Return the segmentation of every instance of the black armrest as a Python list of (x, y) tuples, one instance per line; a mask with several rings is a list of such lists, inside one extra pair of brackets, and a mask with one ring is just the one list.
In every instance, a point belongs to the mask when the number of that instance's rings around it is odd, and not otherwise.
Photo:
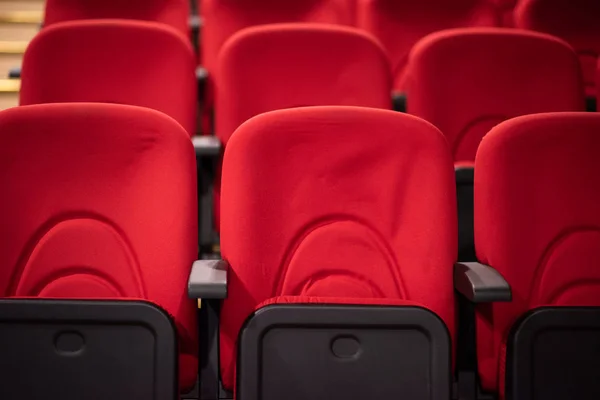
[(473, 303), (502, 302), (510, 302), (512, 299), (512, 293), (509, 285), (499, 272), (489, 266), (475, 262), (468, 263), (457, 263), (454, 267), (454, 286), (456, 290)]
[(21, 77), (21, 68), (20, 66), (18, 67), (14, 67), (10, 69), (8, 73), (8, 77), (11, 79), (20, 79)]
[(222, 147), (220, 141), (217, 137), (213, 136), (208, 136), (196, 136), (191, 139), (193, 143), (197, 158), (204, 157), (216, 157), (220, 156)]
[(470, 165), (456, 165), (455, 168), (455, 173), (456, 181), (457, 185), (473, 185), (474, 181), (474, 166)]
[(193, 264), (188, 283), (188, 295), (190, 298), (203, 299), (223, 299), (227, 297), (227, 277), (228, 265), (226, 261), (220, 260), (198, 260)]

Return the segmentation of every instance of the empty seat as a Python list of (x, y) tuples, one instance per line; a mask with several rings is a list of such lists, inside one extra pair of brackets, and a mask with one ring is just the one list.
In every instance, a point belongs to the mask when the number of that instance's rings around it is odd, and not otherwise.
[(499, 22), (498, 11), (491, 2), (479, 0), (456, 0), (452, 1), (440, 0), (357, 0), (357, 26), (375, 35), (382, 43), (391, 57), (395, 81), (394, 89), (398, 91), (404, 91), (407, 83), (406, 68), (409, 51), (418, 40), (430, 33), (443, 29), (473, 26), (496, 26)]
[(598, 22), (600, 17), (600, 2), (593, 0), (575, 0), (566, 2), (561, 0), (521, 0), (515, 10), (515, 23), (517, 27), (545, 32), (562, 38), (569, 42), (576, 50), (579, 55), (585, 81), (586, 91), (589, 96), (594, 96), (596, 92), (595, 73), (596, 62), (600, 51), (600, 26)]
[(519, 400), (536, 398), (553, 399), (569, 398), (596, 399), (600, 394), (600, 340), (600, 268), (600, 173), (600, 159), (597, 152), (600, 147), (600, 115), (593, 113), (549, 113), (514, 118), (495, 127), (482, 141), (475, 164), (475, 228), (477, 255), (480, 261), (493, 267), (502, 274), (512, 288), (513, 301), (505, 304), (493, 304), (481, 307), (477, 326), (479, 369), (484, 389), (501, 391), (501, 397)]
[[(405, 114), (368, 108), (327, 106), (280, 110), (255, 116), (237, 129), (224, 152), (221, 247), (228, 271), (227, 296), (220, 313), (220, 371), (225, 388), (232, 390), (237, 375), (237, 392), (253, 398), (259, 389), (263, 399), (319, 399), (335, 394), (337, 398), (368, 398), (374, 391), (384, 397), (396, 397), (408, 390), (419, 398), (434, 399), (449, 395), (450, 337), (454, 336), (453, 262), (456, 255), (456, 220), (452, 161), (442, 134), (427, 122)], [(206, 302), (217, 292), (204, 286), (197, 293)], [(425, 318), (410, 320), (401, 315), (410, 309)], [(352, 363), (340, 362), (340, 358), (352, 357), (357, 350), (363, 355)], [(253, 315), (247, 329), (241, 328), (245, 320)], [(236, 359), (237, 342), (241, 353)], [(328, 350), (333, 344), (335, 357)]]
[(353, 28), (315, 24), (272, 24), (242, 30), (231, 38), (221, 51), (216, 78), (218, 93), (216, 106), (216, 134), (225, 144), (236, 128), (251, 117), (264, 112), (285, 108), (324, 105), (347, 105), (390, 109), (391, 77), (388, 60), (383, 49), (371, 36)]
[[(224, 47), (219, 60), (216, 84), (218, 91), (215, 118), (216, 134), (225, 145), (234, 130), (246, 120), (260, 113), (285, 108), (322, 105), (346, 105), (391, 109), (391, 77), (388, 61), (382, 48), (371, 36), (353, 28), (312, 24), (274, 24), (244, 29), (233, 36)], [(215, 188), (215, 214), (217, 226), (219, 217), (219, 184), (218, 179)]]
[(185, 36), (170, 27), (158, 23), (138, 21), (108, 20), (66, 22), (45, 28), (32, 40), (24, 56), (20, 97), (20, 105), (65, 102), (96, 102), (126, 104), (147, 107), (163, 112), (178, 121), (191, 136), (196, 132), (197, 85), (195, 75), (195, 57), (191, 45)]
[(211, 74), (214, 70), (220, 50), (229, 37), (240, 30), (251, 26), (276, 23), (297, 22), (311, 22), (352, 25), (352, 8), (349, 0), (302, 0), (290, 2), (284, 2), (277, 0), (201, 0), (199, 7), (204, 22), (201, 35), (202, 64)]
[(185, 34), (189, 34), (189, 25), (190, 7), (189, 0), (83, 0), (46, 0), (44, 24), (46, 26), (61, 22), (76, 20), (103, 19), (126, 19), (152, 21), (167, 24)]
[[(191, 266), (197, 255), (197, 222), (196, 173), (194, 149), (185, 130), (172, 119), (161, 113), (146, 108), (108, 104), (68, 103), (17, 107), (0, 112), (0, 183), (3, 193), (0, 211), (0, 296), (4, 298), (33, 298), (143, 300), (157, 304), (172, 317), (177, 330), (179, 353), (180, 388), (185, 391), (194, 386), (197, 375), (197, 332), (195, 303), (186, 298), (186, 287)], [(85, 303), (78, 305), (77, 316), (88, 316), (75, 325), (75, 332), (85, 332), (86, 352), (67, 361), (66, 356), (76, 355), (77, 341), (56, 342), (58, 356), (53, 344), (55, 332), (35, 342), (33, 347), (44, 350), (38, 357), (58, 357), (56, 369), (37, 358), (27, 365), (28, 353), (24, 352), (18, 368), (30, 367), (32, 371), (41, 371), (54, 393), (64, 393), (66, 398), (73, 399), (74, 394), (67, 388), (56, 387), (51, 375), (73, 367), (83, 377), (72, 389), (94, 383), (105, 394), (114, 392), (105, 374), (112, 377), (123, 368), (116, 360), (110, 360), (122, 345), (126, 354), (141, 343), (126, 344), (129, 339), (120, 337), (128, 322), (125, 311), (95, 319), (94, 307), (87, 309)], [(3, 335), (22, 331), (21, 346), (49, 326), (57, 326), (67, 314), (57, 307), (54, 320), (37, 323), (35, 319), (4, 325)], [(46, 393), (42, 378), (23, 372), (19, 379), (33, 379), (25, 397), (38, 398)], [(143, 378), (164, 382), (151, 367), (156, 360), (146, 359), (149, 364), (131, 372), (131, 380)], [(101, 357), (105, 365), (89, 366), (88, 358)], [(156, 383), (149, 386), (163, 393), (176, 388), (158, 387)], [(148, 327), (134, 327), (133, 334), (138, 335)], [(149, 392), (128, 388), (128, 392), (138, 395)], [(126, 386), (132, 384), (117, 375), (120, 383)], [(144, 343), (152, 339), (145, 334), (140, 337)], [(98, 347), (108, 349), (103, 358)], [(175, 343), (167, 341), (163, 352)]]
[(545, 34), (497, 28), (472, 28), (442, 31), (428, 36), (419, 42), (411, 53), (409, 64), (411, 80), (408, 90), (408, 112), (427, 120), (437, 126), (447, 136), (455, 161), (473, 161), (481, 139), (492, 127), (504, 120), (521, 115), (543, 112), (564, 111), (583, 111), (585, 107), (583, 85), (576, 54), (569, 45), (561, 40)]

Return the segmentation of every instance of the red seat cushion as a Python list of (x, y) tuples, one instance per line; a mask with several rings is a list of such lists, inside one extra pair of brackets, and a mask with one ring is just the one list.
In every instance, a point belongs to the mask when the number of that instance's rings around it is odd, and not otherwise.
[(495, 125), (505, 120), (520, 115), (556, 111), (583, 111), (585, 106), (583, 86), (576, 55), (570, 46), (563, 41), (545, 34), (497, 28), (467, 28), (442, 31), (428, 36), (420, 41), (412, 50), (408, 67), (411, 80), (408, 89), (407, 112), (425, 119), (437, 126), (447, 136), (455, 161), (473, 161), (482, 137)]
[(357, 26), (371, 33), (378, 38), (387, 50), (391, 58), (394, 77), (394, 89), (398, 91), (405, 91), (407, 82), (406, 66), (410, 49), (423, 37), (433, 32), (444, 29), (477, 26), (497, 26), (501, 17), (491, 1), (469, 0), (357, 0)]
[(189, 40), (179, 32), (163, 24), (152, 22), (117, 20), (71, 21), (44, 28), (31, 42), (24, 56), (21, 78), (20, 105), (47, 103), (74, 102), (95, 102), (125, 104), (147, 107), (163, 112), (178, 121), (191, 136), (196, 133), (197, 86), (195, 74), (195, 56)]
[(272, 298), (284, 296), (349, 298), (353, 301), (370, 303), (372, 299), (395, 302), (401, 300), (413, 302), (429, 309), (440, 316), (454, 336), (454, 307), (452, 273), (457, 244), (456, 207), (453, 165), (443, 135), (431, 125), (415, 117), (390, 111), (355, 107), (305, 107), (261, 114), (244, 123), (233, 135), (225, 151), (221, 208), (221, 248), (223, 257), (230, 263), (228, 296), (222, 307), (220, 338), (222, 379), (226, 388), (233, 388), (237, 337), (244, 320), (262, 303)]
[(172, 119), (154, 110), (129, 106), (81, 103), (69, 103), (17, 107), (0, 112), (0, 185), (3, 189), (0, 209), (0, 296), (13, 297), (143, 299), (158, 305), (171, 315), (177, 327), (180, 350), (186, 369), (181, 371), (182, 383), (185, 388), (197, 373), (197, 337), (196, 304), (185, 296), (190, 267), (197, 256), (197, 215), (195, 154), (190, 140), (184, 129)]
[(589, 113), (550, 113), (519, 117), (498, 125), (483, 140), (476, 158), (475, 173), (475, 240), (479, 260), (496, 268), (511, 285), (513, 300), (509, 303), (498, 303), (479, 307), (477, 326), (477, 352), (482, 383), (486, 389), (503, 391), (503, 351), (509, 332), (515, 321), (527, 311), (542, 306), (600, 306), (600, 271), (597, 267), (600, 262), (600, 173), (600, 159), (596, 151), (600, 146), (600, 115)]

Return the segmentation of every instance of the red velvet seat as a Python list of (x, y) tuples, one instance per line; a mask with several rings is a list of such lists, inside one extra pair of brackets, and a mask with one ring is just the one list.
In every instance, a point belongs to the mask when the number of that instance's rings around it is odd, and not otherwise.
[(392, 63), (394, 78), (394, 90), (399, 91), (405, 91), (407, 83), (406, 66), (409, 52), (413, 45), (423, 37), (433, 32), (443, 29), (477, 26), (498, 26), (500, 17), (496, 8), (490, 1), (474, 0), (378, 0), (357, 0), (357, 26), (371, 33), (380, 40), (389, 53)]
[[(575, 306), (600, 306), (600, 207), (600, 159), (597, 152), (600, 147), (600, 115), (593, 113), (550, 113), (518, 117), (498, 125), (482, 141), (475, 163), (475, 235), (478, 259), (499, 271), (511, 286), (514, 299), (509, 303), (480, 306), (477, 328), (477, 351), (482, 385), (488, 390), (499, 391), (504, 399), (506, 374), (508, 398), (516, 399), (535, 398), (595, 398), (599, 390), (597, 377), (600, 370), (598, 346), (586, 344), (598, 337), (598, 328), (591, 329), (588, 325), (596, 325), (600, 320), (597, 315), (588, 316), (578, 323), (575, 313), (594, 313), (593, 309), (566, 309)], [(543, 313), (556, 315), (547, 320), (549, 325), (533, 333), (517, 326), (535, 318), (543, 317)], [(523, 357), (522, 351), (534, 354), (518, 372), (514, 370)], [(519, 348), (517, 342), (530, 335), (532, 342)], [(524, 317), (535, 310), (539, 312), (537, 316)], [(527, 379), (525, 392), (518, 389)], [(546, 311), (539, 311), (540, 307), (549, 307)]]
[(352, 25), (352, 8), (349, 0), (305, 0), (290, 2), (283, 2), (275, 0), (201, 0), (199, 7), (204, 23), (201, 36), (202, 64), (210, 73), (214, 73), (221, 48), (232, 35), (245, 28), (258, 25), (278, 23), (300, 22), (333, 24)]
[(186, 297), (187, 281), (191, 266), (197, 255), (197, 213), (195, 160), (193, 147), (184, 129), (172, 119), (154, 110), (130, 106), (84, 103), (70, 103), (16, 107), (0, 113), (0, 185), (3, 189), (0, 211), (0, 296), (75, 299), (140, 299), (152, 302), (168, 312), (176, 324), (179, 342), (180, 390), (189, 390), (196, 383), (198, 346), (195, 302)]
[[(220, 324), (220, 370), (224, 387), (233, 390), (236, 371), (236, 346), (243, 323), (251, 315), (261, 317), (263, 306), (277, 304), (353, 304), (374, 306), (373, 315), (378, 315), (381, 306), (416, 306), (429, 310), (439, 317), (453, 338), (455, 333), (452, 273), (456, 250), (456, 220), (453, 167), (446, 143), (439, 131), (423, 120), (404, 114), (368, 108), (331, 106), (288, 109), (261, 114), (240, 126), (232, 136), (225, 151), (223, 168), (221, 242), (223, 258), (229, 263), (228, 296), (222, 306)], [(395, 355), (376, 365), (389, 365), (393, 379), (378, 378), (384, 387), (406, 381)], [(306, 382), (307, 376), (298, 376), (299, 387), (321, 389), (320, 383)], [(419, 364), (404, 353), (404, 360), (415, 368), (413, 377), (417, 382)], [(380, 337), (389, 352), (397, 351), (394, 342)], [(304, 389), (291, 389), (292, 399), (301, 398)], [(249, 372), (237, 370), (238, 382), (244, 382)], [(297, 367), (311, 362), (295, 354)], [(352, 382), (348, 374), (345, 378), (346, 389), (363, 381)], [(439, 365), (449, 374), (449, 361), (440, 361)], [(383, 355), (371, 354), (365, 349), (365, 360)], [(427, 365), (437, 359), (437, 355), (425, 357)], [(277, 377), (264, 379), (282, 379), (288, 372), (282, 371)], [(313, 379), (328, 379), (318, 372)], [(310, 329), (301, 334), (312, 338)], [(418, 391), (429, 386), (424, 380)], [(329, 320), (330, 328), (335, 329), (335, 323)]]
[(561, 40), (545, 34), (497, 28), (465, 28), (438, 32), (430, 35), (420, 41), (412, 50), (408, 67), (411, 80), (408, 90), (408, 112), (425, 119), (437, 126), (446, 136), (450, 144), (455, 161), (473, 161), (481, 138), (495, 125), (507, 119), (521, 115), (543, 112), (564, 111), (583, 111), (585, 106), (583, 85), (576, 54), (569, 45)]
[(222, 47), (232, 35), (241, 30), (253, 26), (280, 23), (313, 23), (353, 25), (353, 0), (296, 0), (292, 1), (266, 0), (199, 0), (199, 8), (203, 23), (200, 37), (201, 63), (208, 73), (208, 81), (206, 86), (204, 118), (204, 130), (209, 129), (215, 100), (214, 85), (213, 77), (216, 72), (219, 55)]
[(560, 37), (570, 43), (576, 50), (579, 56), (585, 82), (586, 91), (589, 96), (594, 96), (596, 92), (595, 71), (596, 62), (600, 53), (600, 25), (598, 21), (600, 13), (600, 2), (593, 0), (575, 0), (566, 2), (561, 0), (521, 0), (515, 10), (515, 21), (516, 27), (544, 32)]
[(195, 57), (191, 45), (185, 36), (170, 27), (154, 22), (111, 20), (65, 22), (45, 28), (32, 40), (24, 56), (21, 78), (20, 105), (65, 102), (95, 102), (125, 104), (147, 107), (163, 112), (178, 121), (190, 135), (194, 135), (196, 130), (197, 87), (195, 73)]
[[(345, 105), (391, 109), (391, 78), (388, 60), (381, 46), (371, 36), (352, 28), (311, 24), (274, 24), (244, 29), (232, 37), (221, 51), (216, 79), (218, 94), (216, 106), (216, 134), (225, 145), (234, 130), (246, 120), (260, 113), (285, 108), (322, 105)], [(217, 208), (215, 212), (218, 227), (219, 185), (217, 181), (215, 197)]]
[(387, 57), (383, 49), (374, 38), (354, 28), (313, 24), (274, 24), (245, 29), (233, 36), (222, 49), (219, 60), (216, 81), (218, 92), (216, 107), (216, 134), (225, 145), (234, 131), (245, 121), (258, 114), (283, 108), (324, 105), (347, 105), (391, 109), (391, 73)]
[(56, 23), (77, 20), (104, 19), (127, 19), (159, 22), (169, 25), (187, 35), (189, 31), (190, 4), (188, 0), (83, 0), (47, 0), (45, 10), (44, 25), (48, 26)]

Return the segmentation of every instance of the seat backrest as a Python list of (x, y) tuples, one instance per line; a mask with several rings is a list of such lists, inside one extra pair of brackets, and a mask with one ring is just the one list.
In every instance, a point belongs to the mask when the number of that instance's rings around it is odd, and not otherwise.
[(492, 129), (482, 142), (475, 163), (475, 182), (474, 193), (475, 241), (479, 260), (496, 268), (511, 285), (514, 300), (510, 303), (494, 304), (484, 315), (477, 327), (478, 339), (478, 354), (481, 361), (488, 358), (496, 369), (501, 346), (511, 326), (525, 311), (544, 305), (561, 306), (600, 305), (600, 205), (600, 159), (597, 152), (600, 147), (600, 114), (582, 113), (553, 113), (523, 116), (505, 122)]
[(264, 112), (291, 107), (326, 105), (345, 105), (391, 109), (391, 75), (388, 60), (383, 49), (370, 35), (353, 28), (312, 24), (275, 24), (250, 28), (240, 31), (229, 40), (222, 50), (216, 75), (217, 98), (216, 117), (216, 133), (225, 142), (238, 126), (251, 117)]
[(406, 84), (406, 65), (409, 51), (417, 41), (428, 34), (443, 29), (476, 26), (497, 26), (500, 18), (496, 6), (489, 1), (475, 0), (369, 0), (357, 0), (356, 16), (357, 20), (357, 26), (371, 33), (378, 38), (387, 50), (391, 58), (395, 82), (394, 89), (398, 91), (404, 91)]
[(574, 47), (579, 55), (588, 95), (596, 95), (595, 70), (596, 62), (600, 53), (600, 23), (598, 23), (600, 14), (600, 3), (596, 0), (574, 0), (570, 1), (556, 0), (521, 0), (515, 10), (515, 23), (518, 28), (529, 29), (548, 33), (564, 39)]
[(192, 136), (196, 129), (196, 115), (197, 87), (195, 75), (195, 56), (190, 43), (183, 35), (172, 28), (158, 23), (138, 21), (108, 20), (66, 22), (45, 28), (32, 40), (24, 56), (20, 97), (20, 105), (63, 102), (94, 102), (126, 104), (153, 108), (175, 118)]
[(221, 372), (226, 388), (233, 385), (235, 340), (242, 324), (262, 301), (278, 296), (340, 297), (362, 299), (401, 299), (413, 301), (431, 310), (443, 319), (452, 335), (454, 331), (452, 268), (456, 256), (457, 230), (453, 164), (443, 135), (427, 122), (406, 114), (369, 108), (328, 106), (288, 109), (262, 114), (244, 123), (233, 135), (225, 151), (223, 168), (221, 234), (222, 256), (230, 263), (229, 290), (221, 313)]
[[(501, 22), (501, 26), (506, 27), (514, 27), (514, 10), (519, 0), (490, 0), (495, 4), (496, 4), (500, 12)], [(489, 0), (480, 0), (483, 1), (491, 1)]]
[(353, 21), (353, 9), (351, 5), (353, 0), (296, 0), (292, 1), (270, 0), (201, 0), (199, 8), (204, 22), (201, 34), (201, 49), (203, 65), (211, 74), (214, 70), (220, 50), (229, 37), (240, 30), (251, 26), (276, 23), (305, 22), (351, 25)]
[(189, 34), (189, 27), (190, 7), (189, 0), (73, 0), (47, 0), (43, 25), (47, 26), (57, 23), (75, 20), (106, 19), (123, 19), (153, 21), (169, 25), (185, 34)]
[(17, 107), (0, 112), (0, 184), (3, 193), (0, 212), (0, 296), (11, 297), (145, 299), (159, 305), (177, 320), (183, 351), (193, 355), (196, 346), (195, 305), (186, 296), (187, 278), (197, 250), (197, 214), (195, 158), (192, 144), (183, 128), (172, 119), (156, 111), (138, 107), (103, 104), (69, 103)]
[(481, 139), (492, 127), (504, 120), (521, 115), (543, 112), (566, 111), (583, 111), (585, 106), (582, 80), (576, 55), (570, 46), (561, 40), (545, 34), (498, 28), (468, 28), (443, 31), (427, 36), (414, 47), (409, 60), (408, 112), (425, 119), (437, 126), (448, 138), (456, 161), (473, 161)]

